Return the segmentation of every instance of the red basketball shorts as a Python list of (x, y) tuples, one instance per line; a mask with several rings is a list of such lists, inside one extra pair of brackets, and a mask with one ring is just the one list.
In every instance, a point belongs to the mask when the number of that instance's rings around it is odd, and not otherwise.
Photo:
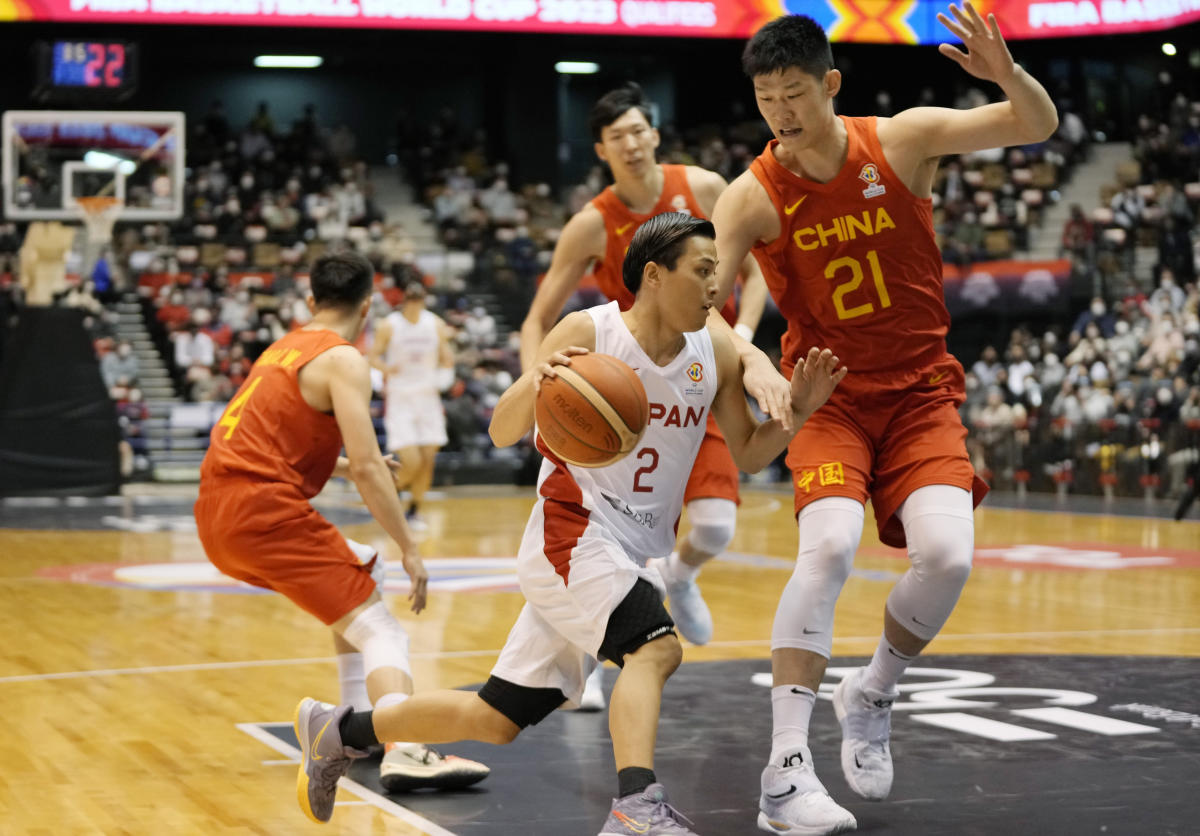
[(684, 500), (685, 504), (695, 499), (708, 498), (728, 499), (740, 505), (739, 488), (739, 471), (734, 462), (723, 437), (710, 411), (706, 426), (705, 436), (700, 447), (686, 486)]
[(261, 483), (225, 482), (203, 486), (194, 509), (198, 533), (208, 558), (222, 573), (239, 580), (280, 593), (327, 625), (335, 622), (366, 601), (376, 587), (368, 569), (351, 550), (342, 534), (290, 486)]
[(796, 513), (812, 501), (829, 496), (849, 497), (864, 503), (872, 500), (880, 539), (889, 546), (905, 547), (904, 529), (895, 514), (902, 503), (915, 489), (934, 484), (955, 486), (972, 492), (977, 506), (989, 489), (975, 474), (965, 447), (966, 430), (957, 411), (965, 397), (963, 367), (949, 354), (940, 360), (912, 371), (868, 374), (850, 373), (839, 385), (828, 402), (809, 419), (790, 443), (786, 462), (792, 472)]

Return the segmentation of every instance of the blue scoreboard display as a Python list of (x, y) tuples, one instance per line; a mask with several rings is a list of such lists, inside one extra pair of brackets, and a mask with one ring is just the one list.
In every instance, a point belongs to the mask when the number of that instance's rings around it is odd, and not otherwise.
[(64, 86), (103, 87), (113, 89), (119, 88), (125, 83), (126, 49), (124, 44), (108, 42), (55, 41), (52, 48), (52, 80), (55, 85)]
[(43, 99), (73, 100), (90, 99), (116, 101), (133, 92), (136, 84), (136, 46), (122, 41), (70, 40), (64, 39), (40, 43), (38, 51), (38, 92)]

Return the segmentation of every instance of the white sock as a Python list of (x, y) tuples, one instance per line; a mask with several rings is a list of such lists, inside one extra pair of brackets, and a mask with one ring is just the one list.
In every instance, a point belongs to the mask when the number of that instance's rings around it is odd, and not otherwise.
[(669, 582), (677, 584), (682, 583), (691, 583), (695, 581), (700, 571), (700, 567), (694, 567), (682, 561), (678, 552), (672, 552), (665, 560), (665, 575)]
[(915, 657), (903, 654), (892, 645), (885, 636), (881, 636), (880, 642), (869, 664), (864, 670), (861, 680), (863, 687), (887, 693), (895, 692), (900, 678)]
[(810, 719), (815, 704), (816, 694), (811, 690), (803, 686), (795, 685), (784, 685), (771, 688), (773, 725), (772, 746), (769, 763), (780, 766), (786, 765), (788, 757), (794, 754), (802, 747), (807, 747)]
[(349, 704), (357, 711), (366, 711), (372, 708), (366, 687), (363, 657), (361, 653), (341, 653), (336, 656), (340, 687), (340, 699), (343, 704)]

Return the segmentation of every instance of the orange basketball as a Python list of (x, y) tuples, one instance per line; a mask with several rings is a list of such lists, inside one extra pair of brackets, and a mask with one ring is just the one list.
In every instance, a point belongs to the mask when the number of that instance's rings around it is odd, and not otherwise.
[(557, 377), (543, 379), (535, 407), (535, 416), (539, 435), (555, 456), (570, 464), (585, 467), (600, 467), (614, 463), (632, 451), (642, 437), (648, 421), (649, 409), (644, 387), (634, 371), (622, 361), (608, 354), (590, 353), (571, 357), (570, 365), (555, 367)]

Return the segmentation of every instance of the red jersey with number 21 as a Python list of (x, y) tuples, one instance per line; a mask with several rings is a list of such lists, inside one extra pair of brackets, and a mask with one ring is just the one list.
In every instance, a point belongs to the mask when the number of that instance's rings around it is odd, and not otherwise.
[(783, 366), (789, 375), (798, 356), (812, 346), (832, 348), (853, 373), (868, 373), (919, 367), (946, 355), (945, 338), (950, 322), (943, 295), (942, 261), (933, 230), (931, 199), (916, 197), (890, 168), (877, 138), (875, 117), (840, 117), (847, 128), (849, 148), (840, 173), (826, 184), (804, 179), (785, 168), (774, 156), (778, 142), (773, 139), (750, 167), (777, 209), (783, 233), (772, 243), (753, 248), (773, 297), (789, 326), (783, 340)]

